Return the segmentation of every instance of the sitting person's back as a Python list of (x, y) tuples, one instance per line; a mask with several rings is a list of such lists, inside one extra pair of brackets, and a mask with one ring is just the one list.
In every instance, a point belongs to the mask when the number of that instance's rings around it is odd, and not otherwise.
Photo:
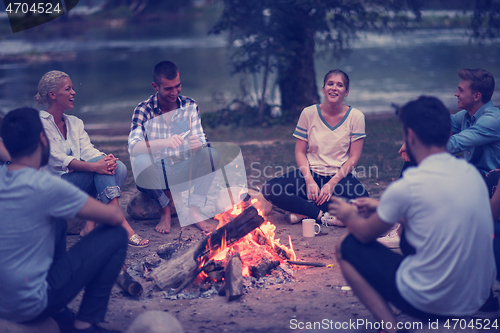
[[(11, 157), (11, 164), (0, 166), (0, 272), (0, 318), (20, 323), (41, 320), (52, 317), (58, 322), (63, 332), (119, 332), (107, 330), (98, 326), (104, 319), (111, 290), (125, 260), (127, 245), (126, 231), (120, 226), (124, 216), (119, 206), (105, 205), (93, 199), (73, 185), (59, 178), (38, 170), (49, 161), (50, 145), (37, 110), (29, 108), (12, 110), (5, 118), (0, 127), (0, 134)], [(100, 225), (66, 252), (66, 219), (76, 216), (97, 221)], [(73, 315), (66, 306), (85, 287), (78, 314)]]
[[(437, 98), (423, 96), (405, 105), (400, 112), (400, 118), (404, 126), (406, 148), (408, 153), (417, 166), (406, 170), (402, 178), (390, 185), (382, 196), (380, 202), (367, 198), (356, 199), (354, 206), (334, 198), (329, 209), (346, 223), (350, 233), (342, 242), (336, 252), (343, 275), (351, 285), (355, 293), (379, 321), (391, 322), (393, 329), (387, 329), (388, 333), (396, 332), (397, 321), (387, 303), (391, 303), (407, 314), (423, 320), (453, 318), (476, 315), (479, 310), (493, 316), (498, 309), (498, 302), (491, 293), (496, 271), (493, 250), (493, 224), (486, 186), (478, 170), (472, 165), (449, 154), (446, 149), (451, 127), (448, 111)], [(400, 245), (403, 255), (392, 251), (374, 240), (398, 222), (404, 226)]]
[[(403, 178), (390, 186), (382, 197), (377, 212), (382, 220), (387, 222), (398, 221), (402, 214), (407, 220), (403, 223), (405, 240), (415, 249), (415, 254), (407, 256), (399, 266), (396, 279), (399, 291), (412, 305), (427, 312), (440, 315), (469, 315), (482, 306), (489, 293), (495, 269), (491, 248), (493, 228), (486, 187), (480, 175), (474, 166), (447, 153), (440, 153), (429, 156), (421, 162), (417, 168), (411, 168), (406, 171)], [(481, 257), (481, 265), (477, 264), (477, 259)], [(468, 274), (472, 269), (475, 274)]]

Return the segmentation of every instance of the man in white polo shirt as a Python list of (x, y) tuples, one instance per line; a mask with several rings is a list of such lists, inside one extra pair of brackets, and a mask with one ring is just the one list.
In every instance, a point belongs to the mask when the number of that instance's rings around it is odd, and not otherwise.
[[(387, 302), (391, 303), (409, 315), (422, 319), (456, 318), (475, 315), (478, 310), (486, 311), (486, 304), (494, 304), (489, 310), (498, 310), (498, 301), (492, 297), (491, 290), (496, 274), (493, 250), (493, 222), (489, 205), (487, 188), (480, 174), (474, 166), (449, 154), (445, 149), (451, 130), (449, 112), (437, 98), (424, 96), (405, 105), (400, 112), (400, 119), (403, 123), (407, 150), (418, 166), (405, 170), (403, 177), (389, 186), (379, 202), (369, 198), (359, 198), (353, 206), (334, 198), (330, 206), (330, 212), (345, 222), (350, 233), (339, 246), (337, 253), (339, 263), (345, 278), (359, 298), (378, 320), (386, 323), (385, 331), (391, 333), (400, 328)], [(393, 252), (374, 240), (401, 220), (404, 229), (401, 245), (403, 255)]]

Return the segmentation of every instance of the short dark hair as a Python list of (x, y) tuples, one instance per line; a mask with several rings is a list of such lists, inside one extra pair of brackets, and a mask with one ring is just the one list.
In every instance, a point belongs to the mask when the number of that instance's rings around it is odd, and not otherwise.
[(179, 73), (178, 67), (172, 62), (170, 61), (163, 61), (155, 65), (153, 72), (153, 79), (156, 84), (160, 84), (160, 80), (162, 77), (166, 79), (171, 80), (175, 79)]
[(482, 103), (486, 103), (490, 101), (494, 91), (495, 87), (495, 81), (493, 75), (489, 72), (483, 69), (476, 68), (478, 69), (462, 69), (457, 73), (461, 79), (466, 81), (470, 81), (470, 88), (473, 93), (477, 92), (481, 93), (482, 99)]
[(329, 77), (334, 74), (338, 74), (342, 76), (344, 80), (344, 84), (346, 88), (347, 92), (349, 89), (349, 76), (343, 71), (339, 69), (332, 69), (334, 70), (330, 70), (324, 77), (324, 82), (323, 87), (325, 87), (326, 83), (327, 82)]
[(440, 100), (434, 97), (428, 96), (421, 96), (416, 100), (411, 101), (404, 105), (399, 112), (399, 118), (403, 125), (406, 134), (409, 127), (412, 129), (423, 144), (427, 146), (435, 146), (442, 147), (446, 145), (451, 134), (451, 123), (450, 114), (448, 110)]
[(40, 133), (44, 131), (42, 123), (40, 119), (39, 113), (36, 109), (30, 108), (20, 108), (9, 111), (3, 119), (0, 126), (0, 135), (7, 150), (12, 158), (19, 158), (31, 155), (37, 148), (40, 141)]

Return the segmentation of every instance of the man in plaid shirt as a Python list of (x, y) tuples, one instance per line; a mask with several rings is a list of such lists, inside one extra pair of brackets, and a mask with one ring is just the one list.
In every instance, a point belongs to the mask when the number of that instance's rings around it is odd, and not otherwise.
[(170, 233), (171, 221), (169, 189), (175, 192), (189, 190), (193, 184), (193, 191), (189, 196), (189, 211), (187, 224), (197, 222), (196, 226), (207, 233), (213, 229), (200, 215), (200, 209), (206, 205), (206, 197), (215, 176), (214, 172), (218, 166), (220, 157), (217, 151), (210, 147), (202, 127), (198, 107), (194, 100), (184, 96), (179, 95), (182, 87), (178, 67), (170, 61), (164, 61), (157, 64), (154, 69), (152, 86), (156, 93), (138, 105), (134, 111), (128, 142), (128, 147), (137, 187), (142, 192), (146, 193), (159, 209), (161, 218), (154, 230), (166, 234)]

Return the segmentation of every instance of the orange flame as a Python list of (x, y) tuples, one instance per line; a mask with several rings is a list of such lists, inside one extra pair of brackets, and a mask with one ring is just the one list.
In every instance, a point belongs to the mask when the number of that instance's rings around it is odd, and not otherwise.
[[(243, 270), (242, 275), (247, 277), (250, 276), (250, 266), (256, 263), (264, 256), (271, 260), (277, 260), (284, 262), (283, 256), (290, 260), (296, 260), (296, 255), (293, 249), (291, 238), (289, 235), (289, 248), (285, 245), (280, 244), (280, 240), (275, 238), (275, 234), (276, 226), (269, 221), (265, 221), (257, 230), (248, 234), (230, 247), (227, 247), (226, 241), (226, 237), (223, 237), (220, 248), (211, 259), (224, 261), (228, 251), (234, 246), (238, 246), (238, 250), (243, 264)], [(249, 204), (245, 202), (240, 202), (233, 206), (232, 209), (214, 217), (219, 221), (217, 229), (228, 223), (242, 212), (246, 207)], [(254, 198), (249, 201), (257, 209), (259, 216), (264, 217), (263, 211), (259, 208), (260, 204), (257, 198)], [(241, 190), (238, 196), (247, 192)]]

